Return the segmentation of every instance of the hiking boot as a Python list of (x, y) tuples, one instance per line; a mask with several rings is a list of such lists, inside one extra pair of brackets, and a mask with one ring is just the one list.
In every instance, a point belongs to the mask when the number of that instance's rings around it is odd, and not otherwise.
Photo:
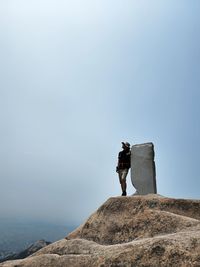
[(126, 196), (127, 195), (126, 191), (123, 191), (122, 196)]

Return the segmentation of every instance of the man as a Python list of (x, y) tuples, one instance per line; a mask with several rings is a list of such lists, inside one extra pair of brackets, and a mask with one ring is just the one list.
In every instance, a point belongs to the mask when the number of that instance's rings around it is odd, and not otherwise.
[(119, 181), (121, 185), (122, 192), (122, 196), (126, 196), (126, 189), (127, 185), (126, 183), (126, 179), (129, 169), (131, 165), (131, 157), (130, 144), (127, 142), (122, 142), (122, 146), (123, 150), (119, 152), (118, 159), (118, 164), (116, 168), (116, 172), (118, 173), (119, 177)]

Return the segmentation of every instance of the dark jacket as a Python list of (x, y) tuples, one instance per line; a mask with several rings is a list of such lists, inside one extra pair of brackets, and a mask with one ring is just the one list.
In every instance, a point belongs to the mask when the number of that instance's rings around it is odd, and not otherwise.
[(129, 150), (123, 150), (119, 152), (118, 159), (118, 164), (117, 168), (118, 170), (123, 169), (129, 169), (131, 165), (131, 151)]

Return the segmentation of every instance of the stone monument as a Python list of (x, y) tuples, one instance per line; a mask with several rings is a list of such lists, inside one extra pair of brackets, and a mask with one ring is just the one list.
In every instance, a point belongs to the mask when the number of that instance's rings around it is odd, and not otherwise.
[(132, 146), (131, 151), (131, 179), (132, 183), (136, 190), (136, 194), (142, 195), (151, 194), (151, 193), (155, 194), (157, 193), (156, 182), (156, 174), (154, 158), (154, 147), (153, 143), (146, 143), (142, 144), (139, 144)]

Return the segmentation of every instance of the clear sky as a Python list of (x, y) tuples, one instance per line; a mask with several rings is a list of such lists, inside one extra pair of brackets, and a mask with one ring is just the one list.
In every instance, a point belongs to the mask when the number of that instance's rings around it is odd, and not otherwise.
[[(115, 169), (118, 153), (121, 149), (121, 141), (129, 141), (132, 145), (146, 142), (153, 142), (155, 146), (158, 193), (164, 196), (182, 198), (200, 198), (200, 188), (200, 125), (199, 121), (200, 107), (200, 0), (155, 0), (149, 1), (117, 0), (0, 0), (0, 7), (0, 212), (1, 216), (39, 219), (67, 223), (81, 223), (109, 197), (122, 194)], [(129, 195), (134, 192), (129, 176)]]

